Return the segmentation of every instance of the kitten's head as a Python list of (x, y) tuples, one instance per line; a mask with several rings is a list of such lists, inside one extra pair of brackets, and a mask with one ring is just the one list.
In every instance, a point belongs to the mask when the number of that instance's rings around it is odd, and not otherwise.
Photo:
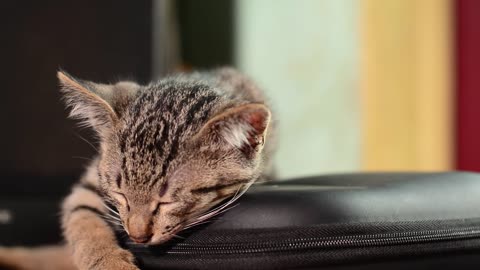
[(60, 71), (58, 75), (66, 102), (71, 108), (71, 116), (80, 119), (95, 130), (100, 140), (100, 156), (98, 168), (102, 190), (117, 208), (124, 227), (133, 241), (150, 244), (158, 244), (167, 241), (182, 229), (200, 222), (214, 214), (208, 210), (245, 189), (260, 175), (262, 163), (262, 151), (270, 117), (269, 109), (264, 104), (250, 104), (223, 96), (221, 91), (199, 82), (184, 80), (180, 77), (168, 79), (144, 87), (130, 82), (122, 82), (112, 85), (107, 85), (78, 80)]

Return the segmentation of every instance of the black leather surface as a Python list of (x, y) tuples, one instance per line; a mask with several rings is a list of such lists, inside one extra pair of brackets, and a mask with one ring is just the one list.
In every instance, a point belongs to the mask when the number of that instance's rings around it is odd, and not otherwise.
[[(447, 269), (479, 267), (480, 240), (476, 237), (456, 240), (444, 238), (437, 241), (413, 242), (423, 238), (415, 236), (396, 241), (404, 235), (419, 235), (423, 230), (435, 233), (442, 228), (454, 231), (462, 227), (478, 226), (480, 218), (480, 174), (461, 172), (443, 173), (387, 173), (330, 175), (270, 183), (252, 187), (238, 202), (237, 206), (210, 223), (180, 235), (185, 237), (158, 247), (129, 246), (144, 269), (279, 269), (316, 269), (320, 267), (327, 269), (358, 269), (384, 269), (388, 267), (394, 269), (423, 269), (440, 265)], [(350, 236), (346, 242), (362, 236), (371, 239), (388, 232), (391, 241), (377, 242), (373, 245), (309, 248), (300, 245), (285, 252), (273, 252), (270, 247), (291, 247), (292, 239), (336, 239), (340, 236)], [(472, 254), (464, 264), (455, 263), (457, 257)], [(344, 243), (337, 240), (333, 243)]]
[(480, 174), (463, 172), (449, 172), (447, 173), (384, 173), (329, 175), (278, 182), (273, 182), (253, 187), (238, 201), (238, 205), (209, 226), (207, 230), (243, 228), (260, 228), (302, 226), (317, 224), (360, 222), (447, 220), (480, 217)]

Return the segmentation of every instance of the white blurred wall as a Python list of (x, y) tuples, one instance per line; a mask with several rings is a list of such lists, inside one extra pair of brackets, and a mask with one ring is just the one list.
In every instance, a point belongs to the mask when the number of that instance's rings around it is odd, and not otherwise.
[(236, 0), (237, 15), (236, 61), (240, 69), (247, 73), (263, 87), (271, 99), (280, 130), (279, 149), (276, 156), (276, 167), (281, 178), (336, 172), (352, 171), (360, 169), (360, 136), (358, 53), (358, 0)]

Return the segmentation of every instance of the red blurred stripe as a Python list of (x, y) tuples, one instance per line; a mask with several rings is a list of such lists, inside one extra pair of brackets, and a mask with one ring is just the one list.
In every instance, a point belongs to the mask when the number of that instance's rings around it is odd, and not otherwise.
[(457, 128), (456, 133), (456, 168), (462, 170), (469, 170), (480, 171), (480, 0), (455, 0), (456, 26), (456, 87), (457, 91), (456, 110), (457, 110), (456, 121)]

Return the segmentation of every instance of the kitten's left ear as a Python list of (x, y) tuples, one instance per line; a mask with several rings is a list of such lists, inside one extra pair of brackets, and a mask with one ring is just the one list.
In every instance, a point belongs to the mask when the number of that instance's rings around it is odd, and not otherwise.
[(204, 140), (206, 139), (211, 142), (224, 149), (238, 149), (248, 158), (253, 158), (256, 154), (260, 152), (264, 144), (271, 116), (270, 110), (263, 104), (245, 104), (227, 110), (209, 120), (202, 129), (197, 136)]
[(134, 83), (128, 82), (121, 82), (114, 85), (99, 84), (88, 81), (79, 80), (70, 75), (65, 72), (59, 71), (57, 74), (61, 86), (61, 90), (64, 95), (67, 105), (71, 108), (70, 117), (83, 120), (85, 124), (94, 128), (101, 137), (111, 130), (118, 120), (122, 111), (121, 108), (127, 104), (130, 97), (135, 93), (139, 86)]

